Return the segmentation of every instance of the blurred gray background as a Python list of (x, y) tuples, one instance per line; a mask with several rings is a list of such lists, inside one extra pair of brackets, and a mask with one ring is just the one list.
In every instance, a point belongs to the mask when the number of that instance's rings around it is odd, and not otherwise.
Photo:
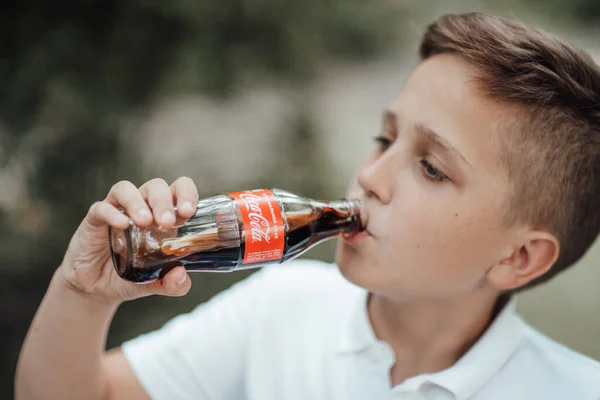
[[(426, 1), (396, 0), (345, 1), (293, 0), (114, 1), (81, 0), (76, 2), (4, 1), (0, 14), (0, 251), (0, 397), (12, 398), (14, 368), (23, 338), (55, 269), (59, 265), (71, 236), (93, 202), (102, 199), (114, 183), (125, 178), (139, 185), (155, 176), (171, 181), (182, 175), (194, 178), (202, 196), (257, 187), (277, 187), (315, 198), (328, 199), (342, 197), (351, 174), (371, 146), (373, 136), (378, 133), (382, 110), (397, 93), (417, 59), (416, 52), (421, 32), (435, 17), (448, 12), (485, 11), (530, 23), (565, 37), (600, 59), (600, 3), (595, 0)], [(596, 245), (579, 264), (550, 283), (521, 295), (519, 308), (525, 319), (554, 339), (600, 360), (600, 290), (600, 245)], [(176, 314), (185, 312), (252, 272), (226, 274), (193, 274), (193, 289), (185, 298), (148, 298), (128, 303), (120, 307), (110, 331), (109, 347), (161, 325)], [(333, 241), (307, 252), (305, 256), (333, 261)]]

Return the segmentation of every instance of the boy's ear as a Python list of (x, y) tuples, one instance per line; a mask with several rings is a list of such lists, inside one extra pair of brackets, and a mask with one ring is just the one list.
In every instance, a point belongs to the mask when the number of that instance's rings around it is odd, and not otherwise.
[(559, 254), (559, 243), (555, 236), (545, 231), (529, 231), (520, 245), (514, 248), (509, 256), (504, 258), (499, 261), (488, 270), (486, 277), (489, 284), (500, 290), (506, 290), (515, 289), (522, 286), (544, 274), (550, 269), (557, 259)]

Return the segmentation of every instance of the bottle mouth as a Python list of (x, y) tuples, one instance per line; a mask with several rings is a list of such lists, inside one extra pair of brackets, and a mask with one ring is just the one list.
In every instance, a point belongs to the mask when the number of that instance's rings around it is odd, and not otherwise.
[(354, 221), (355, 228), (352, 233), (358, 232), (362, 232), (366, 229), (366, 225), (364, 209), (364, 200), (353, 199), (348, 201), (351, 205), (351, 216), (353, 223)]

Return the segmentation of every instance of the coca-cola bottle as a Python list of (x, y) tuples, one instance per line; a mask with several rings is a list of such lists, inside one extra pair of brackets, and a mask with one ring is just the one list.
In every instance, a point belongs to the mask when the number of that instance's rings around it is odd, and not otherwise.
[(363, 229), (359, 200), (317, 201), (277, 189), (261, 189), (223, 194), (203, 199), (198, 202), (196, 213), (186, 222), (167, 230), (155, 226), (140, 228), (131, 221), (129, 228), (122, 230), (109, 227), (109, 245), (115, 269), (122, 278), (135, 282), (148, 282), (160, 278), (175, 266), (182, 265), (189, 271), (203, 271), (226, 272), (288, 261), (300, 255), (313, 246), (326, 240), (344, 234), (349, 236)]

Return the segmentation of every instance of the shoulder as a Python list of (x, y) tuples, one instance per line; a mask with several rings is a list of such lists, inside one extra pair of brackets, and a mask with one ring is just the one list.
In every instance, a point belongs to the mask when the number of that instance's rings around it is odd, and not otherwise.
[(316, 260), (301, 259), (278, 265), (266, 266), (247, 277), (237, 282), (227, 289), (217, 294), (207, 302), (198, 305), (192, 314), (201, 314), (207, 309), (226, 307), (228, 305), (242, 311), (253, 314), (255, 317), (276, 314), (280, 311), (284, 314), (289, 314), (290, 307), (294, 308), (296, 316), (302, 310), (315, 313), (343, 306), (343, 299), (364, 290), (346, 280), (339, 271), (336, 265)]
[(255, 281), (255, 285), (260, 286), (262, 291), (267, 293), (282, 302), (290, 301), (295, 302), (301, 300), (303, 304), (308, 304), (321, 302), (327, 299), (333, 299), (341, 297), (345, 294), (355, 293), (362, 290), (345, 279), (339, 271), (336, 265), (317, 260), (302, 259), (283, 264), (266, 267), (249, 278)]
[(522, 365), (526, 374), (561, 392), (581, 393), (582, 398), (600, 398), (600, 363), (561, 344), (551, 339), (527, 324), (524, 323), (523, 338), (517, 350), (518, 358)]
[(272, 286), (287, 293), (301, 291), (305, 294), (305, 290), (314, 291), (318, 291), (326, 289), (342, 289), (352, 290), (353, 285), (342, 276), (335, 264), (332, 264), (317, 260), (307, 259), (300, 259), (289, 262), (285, 264), (263, 267), (261, 271), (255, 273), (250, 277), (259, 281), (266, 286)]
[(316, 359), (331, 354), (331, 349), (337, 346), (341, 329), (351, 312), (354, 301), (365, 290), (352, 284), (343, 277), (335, 264), (330, 264), (319, 261), (300, 259), (281, 265), (264, 268), (252, 276), (260, 289), (260, 298), (250, 299), (253, 306), (254, 317), (246, 329), (248, 341), (248, 353), (254, 365), (261, 364), (260, 370), (267, 370), (272, 367), (261, 363), (265, 362), (282, 367), (284, 364), (300, 366), (308, 359)]
[(260, 292), (261, 297), (256, 299), (255, 306), (256, 324), (257, 330), (262, 331), (261, 327), (268, 326), (270, 331), (269, 335), (275, 343), (274, 335), (278, 335), (282, 338), (294, 337), (300, 342), (298, 336), (301, 332), (307, 341), (313, 332), (318, 336), (336, 335), (338, 331), (337, 327), (345, 321), (352, 308), (355, 299), (359, 298), (365, 290), (346, 280), (339, 271), (336, 265), (314, 260), (300, 259), (278, 266), (268, 267), (255, 274)]
[(526, 350), (547, 362), (558, 370), (562, 370), (569, 375), (573, 375), (572, 379), (578, 379), (587, 377), (594, 378), (600, 386), (600, 363), (593, 359), (575, 351), (551, 339), (537, 330), (527, 324), (524, 329), (524, 340), (522, 344)]

